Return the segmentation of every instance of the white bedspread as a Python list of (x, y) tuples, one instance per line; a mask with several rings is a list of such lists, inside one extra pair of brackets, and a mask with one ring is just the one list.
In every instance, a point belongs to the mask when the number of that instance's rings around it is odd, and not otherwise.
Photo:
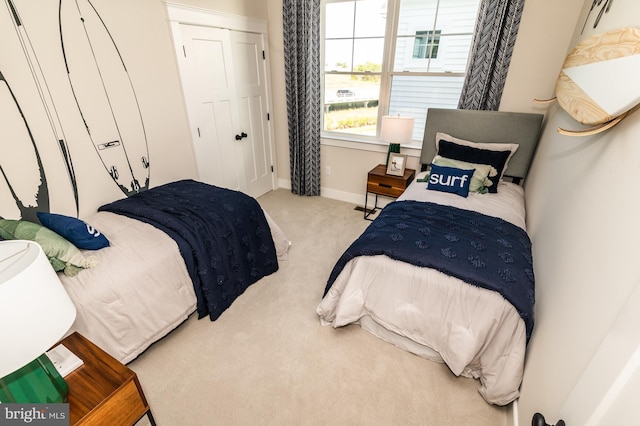
[[(359, 256), (347, 264), (317, 308), (322, 325), (338, 327), (357, 322), (366, 330), (406, 350), (430, 359), (445, 362), (454, 374), (478, 378), (481, 385), (479, 391), (488, 402), (499, 405), (506, 405), (518, 397), (523, 371), (526, 342), (525, 324), (514, 307), (496, 292), (470, 285), (432, 269), (418, 267), (382, 256)], [(521, 187), (510, 183), (501, 183), (497, 194), (471, 194), (466, 198), (451, 194), (426, 190), (426, 183), (414, 181), (398, 200), (419, 200), (451, 205), (502, 218), (525, 229), (524, 193)]]
[[(152, 344), (182, 323), (195, 310), (196, 298), (193, 285), (176, 243), (171, 237), (151, 225), (120, 215), (108, 212), (99, 212), (84, 220), (105, 235), (110, 240), (110, 247), (84, 253), (94, 255), (99, 259), (96, 268), (82, 270), (75, 278), (59, 274), (61, 280), (77, 309), (76, 319), (69, 332), (77, 331), (89, 339), (121, 362), (127, 363), (134, 359)], [(265, 212), (272, 234), (279, 259), (286, 259), (289, 243), (284, 233)]]

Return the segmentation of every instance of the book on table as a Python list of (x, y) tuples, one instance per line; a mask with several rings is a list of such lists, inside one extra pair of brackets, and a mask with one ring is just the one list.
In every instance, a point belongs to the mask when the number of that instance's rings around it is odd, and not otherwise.
[(64, 377), (76, 369), (83, 365), (83, 361), (66, 347), (62, 344), (59, 344), (45, 353), (47, 355), (62, 377)]

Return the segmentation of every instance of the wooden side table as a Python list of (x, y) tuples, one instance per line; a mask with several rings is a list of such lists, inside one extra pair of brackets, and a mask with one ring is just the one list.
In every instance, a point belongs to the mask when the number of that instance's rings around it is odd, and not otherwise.
[[(407, 187), (413, 180), (415, 176), (415, 169), (405, 169), (403, 176), (395, 176), (386, 174), (387, 169), (385, 165), (381, 164), (374, 168), (368, 173), (365, 199), (364, 214), (364, 219), (373, 220), (368, 217), (378, 209), (378, 195), (388, 196), (386, 197), (396, 198), (402, 194)], [(375, 194), (375, 203), (373, 209), (368, 210), (368, 197), (369, 193)]]
[(60, 342), (83, 361), (83, 365), (69, 374), (65, 378), (69, 388), (68, 402), (70, 411), (70, 425), (133, 425), (146, 414), (151, 424), (155, 426), (155, 422), (135, 372), (134, 372), (78, 333), (74, 332)]

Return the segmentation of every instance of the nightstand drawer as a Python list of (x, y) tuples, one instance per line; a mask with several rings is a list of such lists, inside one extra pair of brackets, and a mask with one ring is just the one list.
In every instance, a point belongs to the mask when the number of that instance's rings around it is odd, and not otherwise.
[(373, 182), (370, 180), (367, 184), (367, 191), (373, 193), (383, 195), (387, 195), (393, 197), (397, 197), (401, 195), (407, 186), (397, 185), (397, 182)]
[(79, 425), (131, 425), (137, 422), (148, 410), (134, 381), (132, 380), (120, 387), (109, 399), (104, 401), (85, 416), (82, 420), (77, 423)]
[(411, 169), (405, 169), (405, 172), (403, 176), (386, 175), (386, 167), (383, 165), (379, 165), (368, 173), (367, 184), (367, 191), (377, 194), (390, 196), (391, 197), (397, 197), (401, 195), (407, 187), (413, 180), (415, 175), (415, 171)]

